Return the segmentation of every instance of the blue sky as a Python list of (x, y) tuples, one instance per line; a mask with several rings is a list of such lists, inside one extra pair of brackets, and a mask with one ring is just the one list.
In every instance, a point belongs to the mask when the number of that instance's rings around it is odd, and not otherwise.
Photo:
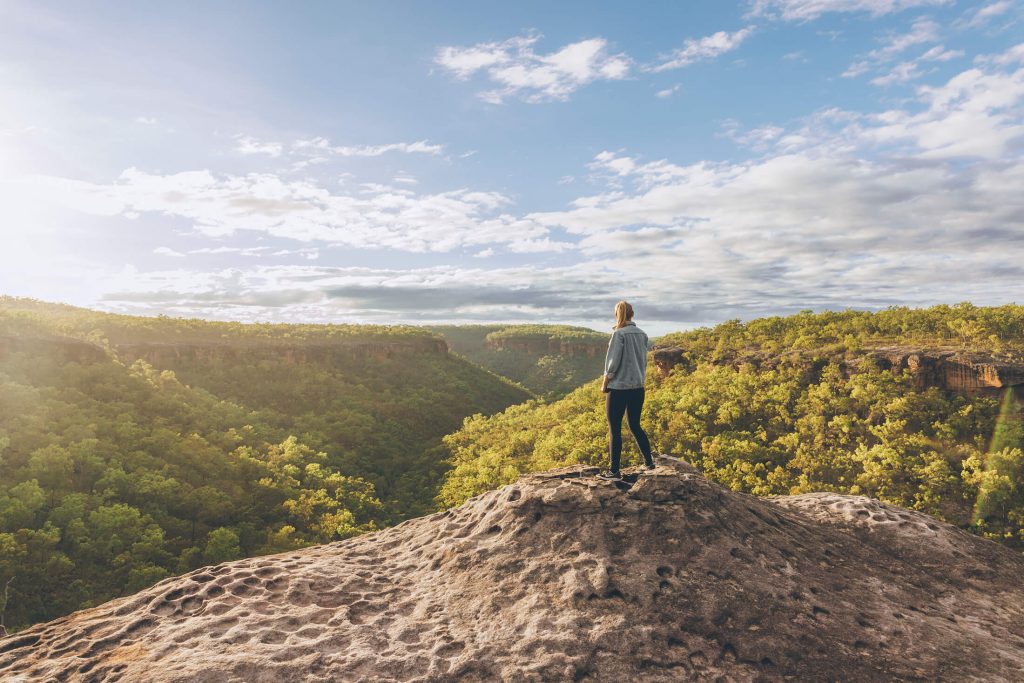
[(1024, 6), (1020, 0), (752, 0), (748, 2), (521, 3), (41, 3), (0, 0), (0, 292), (121, 312), (292, 322), (552, 321), (607, 328), (613, 304), (622, 297), (635, 303), (638, 321), (657, 333), (730, 319), (813, 310), (955, 303), (995, 304), (1024, 301)]

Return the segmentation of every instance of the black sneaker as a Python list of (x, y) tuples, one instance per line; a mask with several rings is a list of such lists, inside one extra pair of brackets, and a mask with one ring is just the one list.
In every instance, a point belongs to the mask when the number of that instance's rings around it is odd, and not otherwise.
[(604, 480), (613, 481), (623, 481), (620, 472), (602, 471), (596, 476), (599, 478)]
[(656, 465), (652, 463), (653, 464), (645, 464), (640, 466), (641, 472), (651, 472), (656, 469)]

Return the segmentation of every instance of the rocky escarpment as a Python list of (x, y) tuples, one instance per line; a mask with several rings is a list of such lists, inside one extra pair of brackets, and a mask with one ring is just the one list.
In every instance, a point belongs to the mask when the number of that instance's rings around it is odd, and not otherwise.
[(607, 348), (607, 339), (591, 341), (577, 341), (554, 339), (539, 339), (508, 337), (504, 336), (496, 338), (489, 338), (485, 340), (485, 348), (492, 350), (517, 351), (535, 355), (555, 355), (572, 358), (577, 357), (583, 357), (592, 358), (604, 355)]
[[(145, 342), (112, 344), (111, 349), (124, 361), (145, 360), (158, 368), (184, 361), (216, 362), (246, 359), (260, 359), (273, 360), (289, 364), (324, 362), (341, 359), (371, 358), (376, 360), (405, 357), (411, 355), (448, 355), (449, 348), (443, 339), (425, 339), (386, 341), (348, 341), (294, 344), (237, 340), (223, 343), (205, 342)], [(14, 335), (0, 335), (0, 359), (12, 352), (44, 353), (60, 356), (79, 363), (91, 363), (105, 360), (108, 356), (104, 346), (70, 337), (41, 337)]]
[(923, 390), (933, 386), (959, 393), (970, 395), (998, 390), (1006, 387), (1024, 385), (1024, 364), (1000, 359), (988, 354), (978, 353), (955, 348), (916, 349), (899, 346), (889, 346), (869, 350), (868, 355), (886, 368), (898, 371), (906, 369), (910, 371), (917, 389)]
[(528, 476), (449, 511), (412, 520), (382, 532), (289, 553), (225, 563), (162, 582), (139, 593), (0, 639), (0, 679), (7, 681), (355, 681), (836, 681), (1024, 681), (1024, 560), (1015, 552), (924, 516), (862, 497), (828, 494), (759, 498), (715, 486), (681, 461), (661, 457), (657, 471), (618, 485), (596, 480), (593, 469), (575, 468)]
[(399, 358), (415, 354), (448, 355), (448, 347), (445, 341), (440, 339), (418, 339), (397, 341), (347, 341), (324, 343), (289, 344), (278, 342), (233, 342), (221, 344), (211, 343), (158, 343), (154, 342), (138, 343), (118, 343), (114, 347), (119, 357), (128, 360), (142, 359), (157, 367), (172, 366), (180, 361), (196, 362), (226, 361), (257, 358), (278, 361), (287, 364), (312, 363), (327, 363), (337, 359), (365, 358), (380, 359)]
[(52, 336), (0, 335), (0, 362), (12, 353), (45, 354), (64, 359), (68, 361), (86, 364), (98, 362), (107, 359), (107, 354), (101, 346), (91, 343), (71, 338)]
[[(922, 390), (933, 387), (967, 395), (996, 394), (1006, 387), (1024, 385), (1024, 363), (999, 358), (994, 355), (953, 347), (922, 348), (902, 346), (885, 346), (864, 349), (852, 357), (835, 359), (846, 373), (857, 372), (868, 361), (897, 372), (906, 370), (910, 372), (916, 389)], [(770, 354), (758, 352), (745, 353), (720, 362), (736, 366), (747, 363), (759, 368), (768, 369), (785, 363), (812, 364), (821, 357), (820, 351), (791, 351), (778, 354)], [(653, 351), (653, 362), (662, 375), (667, 375), (675, 366), (692, 370), (692, 364), (683, 348), (677, 347), (660, 347)]]

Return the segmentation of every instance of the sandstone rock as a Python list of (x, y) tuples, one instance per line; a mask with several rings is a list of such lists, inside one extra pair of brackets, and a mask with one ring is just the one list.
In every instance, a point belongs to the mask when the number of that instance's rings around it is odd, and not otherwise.
[(652, 359), (655, 366), (662, 376), (666, 376), (675, 367), (680, 366), (686, 369), (690, 369), (683, 348), (672, 346), (670, 347), (655, 347), (652, 352)]
[(725, 490), (677, 459), (660, 458), (658, 470), (617, 485), (595, 479), (593, 468), (569, 468), (525, 477), (452, 510), (409, 521), (371, 535), (287, 553), (225, 563), (161, 582), (141, 592), (0, 639), (0, 678), (4, 681), (216, 682), (359, 681), (890, 681), (1024, 681), (1024, 560), (1018, 553), (927, 517), (862, 497), (828, 494), (760, 498)]
[(866, 355), (881, 362), (884, 367), (896, 370), (908, 369), (914, 378), (915, 388), (922, 390), (932, 387), (969, 395), (1024, 384), (1024, 364), (1009, 362), (987, 354), (972, 352), (957, 348), (911, 348), (899, 346), (870, 349)]

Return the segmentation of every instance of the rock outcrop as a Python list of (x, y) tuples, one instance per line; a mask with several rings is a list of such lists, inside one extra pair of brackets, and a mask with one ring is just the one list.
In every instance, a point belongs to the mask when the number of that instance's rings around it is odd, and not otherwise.
[(1024, 560), (1018, 553), (922, 515), (862, 497), (830, 494), (761, 498), (725, 490), (677, 459), (660, 458), (658, 470), (617, 485), (595, 479), (593, 468), (572, 468), (523, 477), (516, 483), (478, 496), (457, 509), (412, 520), (383, 531), (337, 543), (207, 567), (0, 640), (0, 679), (7, 681), (137, 682), (438, 681), (1019, 681), (1024, 679)]
[(988, 354), (977, 353), (955, 348), (933, 348), (918, 349), (899, 346), (870, 349), (867, 355), (881, 363), (883, 367), (899, 371), (906, 369), (910, 371), (917, 389), (923, 390), (933, 386), (950, 391), (970, 395), (995, 391), (1011, 386), (1024, 385), (1024, 364), (1002, 360)]
[(676, 367), (681, 367), (689, 371), (691, 367), (687, 360), (683, 348), (672, 346), (666, 347), (655, 347), (652, 352), (652, 359), (655, 366), (662, 376), (668, 375), (671, 370)]

